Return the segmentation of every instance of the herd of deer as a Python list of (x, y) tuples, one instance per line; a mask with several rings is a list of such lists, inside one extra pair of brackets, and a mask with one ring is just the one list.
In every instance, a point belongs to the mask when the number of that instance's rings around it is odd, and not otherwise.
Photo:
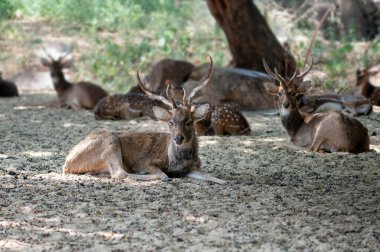
[[(277, 101), (279, 108), (281, 121), (293, 144), (311, 151), (344, 152), (357, 153), (369, 151), (370, 141), (367, 128), (351, 115), (366, 114), (372, 110), (368, 97), (373, 105), (380, 105), (380, 89), (371, 85), (369, 78), (373, 72), (367, 69), (357, 72), (357, 81), (362, 96), (350, 96), (344, 97), (336, 95), (312, 96), (304, 95), (311, 86), (310, 81), (302, 81), (313, 67), (313, 58), (306, 72), (300, 73), (297, 69), (290, 78), (281, 76), (275, 67), (272, 71), (266, 61), (263, 62), (267, 74), (239, 69), (214, 68), (211, 56), (210, 63), (197, 67), (187, 62), (166, 59), (158, 63), (147, 78), (142, 78), (137, 71), (137, 85), (126, 94), (108, 95), (106, 91), (98, 85), (86, 81), (73, 84), (66, 80), (63, 69), (71, 66), (72, 61), (66, 54), (56, 59), (43, 49), (47, 57), (41, 58), (42, 64), (48, 68), (61, 106), (75, 110), (83, 108), (94, 110), (95, 118), (99, 120), (112, 119), (130, 119), (144, 116), (153, 117), (168, 124), (169, 133), (141, 132), (116, 133), (105, 131), (101, 131), (90, 134), (70, 151), (63, 167), (63, 172), (81, 174), (88, 173), (96, 175), (107, 174), (114, 178), (128, 178), (138, 180), (166, 180), (171, 177), (184, 176), (223, 184), (225, 181), (200, 171), (200, 164), (197, 135), (251, 135), (251, 129), (244, 115), (235, 107), (246, 109), (262, 109), (271, 108)], [(19, 95), (15, 83), (3, 80), (0, 73), (0, 96)], [(230, 85), (223, 84), (223, 78), (229, 78)], [(233, 85), (234, 81), (238, 83), (239, 87)]]

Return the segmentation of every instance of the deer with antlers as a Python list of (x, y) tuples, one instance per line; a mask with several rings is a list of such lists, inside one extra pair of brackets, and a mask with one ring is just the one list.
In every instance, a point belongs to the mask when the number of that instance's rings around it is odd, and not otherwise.
[(207, 78), (200, 83), (200, 85), (193, 90), (188, 97), (183, 93), (183, 106), (178, 106), (172, 99), (168, 99), (160, 95), (154, 94), (148, 90), (142, 82), (138, 71), (137, 74), (137, 80), (142, 90), (151, 98), (160, 101), (170, 108), (168, 109), (158, 106), (152, 108), (157, 119), (168, 123), (170, 133), (144, 132), (115, 133), (104, 131), (93, 133), (88, 136), (72, 149), (66, 159), (63, 169), (63, 173), (72, 173), (81, 174), (86, 173), (97, 174), (106, 173), (110, 174), (112, 178), (122, 178), (126, 177), (136, 180), (166, 180), (170, 177), (184, 176), (197, 179), (210, 181), (221, 184), (225, 183), (225, 181), (204, 173), (200, 171), (200, 160), (198, 154), (198, 143), (193, 124), (203, 118), (207, 112), (208, 108), (208, 104), (196, 107), (192, 106), (192, 99), (194, 95), (210, 81), (212, 73), (212, 60), (210, 56), (211, 64)]
[(367, 128), (360, 123), (359, 121), (340, 112), (331, 111), (331, 112), (317, 114), (310, 116), (303, 116), (299, 111), (299, 101), (297, 96), (306, 92), (311, 86), (311, 82), (302, 82), (303, 77), (312, 69), (313, 64), (313, 60), (311, 57), (311, 64), (305, 72), (298, 74), (297, 68), (290, 79), (286, 79), (279, 74), (275, 67), (272, 73), (265, 60), (263, 60), (264, 67), (268, 74), (280, 83), (279, 86), (272, 83), (266, 83), (265, 88), (270, 94), (278, 96), (281, 121), (291, 139), (291, 142), (300, 147), (305, 147), (312, 151), (343, 152), (357, 153), (369, 151), (369, 145), (370, 141)]
[(63, 55), (56, 59), (43, 47), (43, 50), (48, 58), (44, 57), (41, 57), (41, 63), (45, 66), (49, 68), (51, 77), (60, 102), (60, 106), (75, 109), (75, 110), (83, 108), (88, 109), (93, 109), (99, 100), (108, 95), (107, 93), (103, 88), (98, 85), (88, 82), (80, 82), (73, 84), (66, 80), (63, 71), (64, 68), (69, 68), (72, 64), (72, 60), (68, 59), (69, 51)]

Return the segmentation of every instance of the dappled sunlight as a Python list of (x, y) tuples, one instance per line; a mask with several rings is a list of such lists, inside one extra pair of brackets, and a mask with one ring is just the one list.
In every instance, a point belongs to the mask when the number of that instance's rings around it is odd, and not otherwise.
[(201, 139), (203, 140), (199, 142), (199, 146), (202, 147), (209, 145), (214, 145), (218, 144), (218, 141), (216, 140), (207, 140)]
[(67, 128), (72, 127), (81, 127), (82, 128), (86, 126), (85, 124), (81, 124), (69, 123), (65, 123), (64, 122), (63, 127)]
[[(101, 231), (87, 232), (71, 229), (73, 228), (58, 227), (54, 228), (48, 227), (45, 225), (41, 227), (24, 221), (11, 221), (4, 219), (0, 221), (0, 227), (4, 230), (17, 228), (20, 231), (24, 231), (28, 233), (33, 233), (34, 236), (38, 235), (42, 235), (44, 237), (48, 237), (47, 240), (50, 240), (49, 237), (55, 239), (54, 234), (59, 233), (63, 235), (73, 236), (79, 238), (96, 237), (106, 239), (118, 240), (124, 237), (124, 234), (113, 231)], [(14, 239), (8, 239), (4, 240), (0, 240), (0, 247), (14, 250), (19, 248), (21, 252), (29, 245)], [(46, 222), (46, 218), (39, 220)], [(58, 218), (58, 223), (60, 222)]]
[(286, 138), (282, 137), (266, 137), (264, 138), (259, 138), (255, 139), (255, 141), (264, 142), (282, 142), (286, 141)]
[(374, 150), (375, 152), (380, 153), (380, 146), (378, 145), (372, 145), (371, 143), (370, 148), (370, 150)]
[[(42, 151), (26, 151), (19, 154), (24, 155), (25, 155), (33, 157), (46, 157), (53, 156), (53, 153), (52, 152)], [(0, 157), (1, 159), (1, 155)]]
[[(30, 249), (30, 244), (20, 241), (16, 239), (6, 238), (8, 239), (4, 239), (0, 240), (0, 248), (4, 249), (4, 251), (25, 251), (28, 249)], [(2, 227), (1, 222), (0, 223), (0, 227)]]
[(36, 105), (38, 106), (17, 106), (13, 108), (16, 110), (22, 110), (37, 109), (45, 109), (46, 107), (47, 106), (42, 106)]

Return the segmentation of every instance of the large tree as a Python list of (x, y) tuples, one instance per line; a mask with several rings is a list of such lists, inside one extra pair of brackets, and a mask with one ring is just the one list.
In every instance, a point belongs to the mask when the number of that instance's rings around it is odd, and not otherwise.
[(272, 32), (265, 20), (252, 0), (207, 0), (208, 6), (212, 14), (225, 33), (228, 41), (230, 50), (233, 57), (233, 66), (260, 71), (265, 71), (263, 65), (263, 59), (265, 59), (271, 68), (276, 67), (282, 76), (288, 76), (294, 73), (296, 65), (294, 57), (286, 50), (282, 46)]

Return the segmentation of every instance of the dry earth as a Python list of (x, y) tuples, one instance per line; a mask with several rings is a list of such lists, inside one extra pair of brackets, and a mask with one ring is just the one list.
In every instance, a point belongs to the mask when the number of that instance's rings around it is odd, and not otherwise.
[(70, 148), (92, 131), (103, 128), (129, 131), (166, 130), (165, 125), (150, 119), (137, 121), (96, 122), (89, 111), (76, 112), (55, 108), (34, 108), (21, 105), (51, 99), (53, 95), (41, 94), (28, 94), (14, 99), (0, 99), (0, 250), (7, 251), (157, 251), (313, 251), (380, 251), (380, 113), (358, 118), (369, 128), (372, 152), (358, 155), (343, 153), (326, 154), (309, 152), (291, 147), (288, 138), (277, 117), (263, 117), (260, 112), (246, 114), (254, 133), (247, 137), (200, 137), (200, 155), (204, 171), (230, 181), (228, 185), (220, 185), (188, 179), (174, 179), (169, 182), (152, 182), (116, 181), (84, 175), (61, 176), (61, 167)]

